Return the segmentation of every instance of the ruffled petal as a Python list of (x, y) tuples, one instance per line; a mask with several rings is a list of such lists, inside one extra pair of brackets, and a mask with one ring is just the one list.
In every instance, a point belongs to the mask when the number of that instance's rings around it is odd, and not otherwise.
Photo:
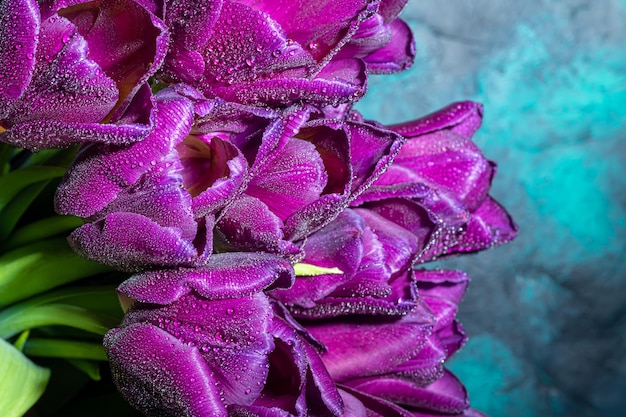
[(384, 46), (375, 50), (375, 51), (363, 58), (367, 65), (368, 71), (374, 74), (389, 74), (406, 70), (412, 66), (415, 56), (415, 41), (411, 30), (407, 24), (399, 18), (388, 24), (391, 35), (391, 40)]
[[(126, 385), (140, 379), (151, 388), (148, 396), (159, 405), (159, 396), (168, 389), (170, 398), (180, 399), (193, 398), (201, 404), (205, 401), (198, 397), (203, 391), (198, 392), (193, 384), (194, 380), (168, 379), (177, 372), (177, 365), (181, 362), (186, 364), (195, 363), (197, 371), (191, 376), (211, 381), (212, 389), (219, 394), (220, 402), (211, 401), (214, 408), (201, 415), (214, 415), (228, 404), (238, 404), (249, 405), (258, 397), (268, 375), (268, 355), (274, 347), (272, 338), (268, 331), (271, 314), (271, 308), (265, 296), (261, 293), (234, 299), (208, 301), (192, 293), (184, 296), (172, 304), (155, 309), (153, 305), (135, 304), (127, 313), (121, 325), (121, 330), (112, 330), (105, 341), (105, 346), (112, 361), (116, 361), (116, 382), (122, 391), (130, 394), (134, 387)], [(167, 345), (156, 343), (166, 358), (177, 353), (180, 359), (169, 364), (153, 357), (151, 349), (146, 350), (151, 355), (136, 354), (136, 349), (129, 348), (129, 343), (121, 345), (118, 334), (123, 334), (137, 325), (154, 329), (149, 333), (162, 332)], [(137, 366), (135, 359), (138, 355), (142, 359), (142, 366)], [(211, 392), (210, 398), (216, 398)]]
[(271, 73), (291, 68), (300, 67), (312, 63), (312, 57), (296, 43), (288, 39), (283, 31), (268, 14), (253, 9), (244, 4), (228, 0), (224, 0), (220, 15), (213, 28), (211, 35), (205, 45), (204, 53), (205, 65), (202, 83), (196, 84), (200, 89), (209, 94), (220, 85), (226, 86), (230, 84), (253, 80), (260, 77), (268, 77)]
[(133, 0), (121, 0), (93, 3), (72, 0), (56, 2), (56, 7), (63, 7), (58, 13), (72, 22), (88, 43), (90, 50), (90, 58), (94, 60), (107, 75), (115, 81), (121, 94), (119, 105), (123, 107), (129, 102), (139, 86), (146, 81), (161, 66), (168, 48), (167, 28), (162, 21), (139, 3)]
[[(410, 171), (414, 176), (414, 181), (422, 182), (436, 188), (442, 187), (451, 192), (459, 199), (464, 202), (469, 210), (474, 211), (486, 197), (494, 174), (494, 165), (485, 158), (475, 144), (470, 140), (451, 132), (441, 131), (410, 139), (402, 149), (394, 161), (394, 166)], [(384, 176), (379, 181), (389, 182)]]
[(228, 247), (244, 251), (254, 251), (261, 250), (274, 253), (295, 255), (301, 251), (298, 247), (284, 238), (282, 221), (262, 202), (254, 197), (244, 195), (232, 203), (223, 213), (217, 224), (216, 236), (220, 238), (222, 244)]
[[(135, 183), (142, 175), (161, 162), (190, 131), (193, 114), (193, 106), (189, 101), (178, 96), (173, 97), (163, 93), (159, 98), (157, 123), (154, 131), (144, 140), (128, 146), (98, 145), (90, 145), (82, 149), (56, 193), (56, 210), (61, 214), (72, 214), (81, 217), (89, 217), (113, 201), (119, 192)], [(172, 161), (164, 163), (169, 168), (174, 163)]]
[(169, 266), (190, 265), (198, 254), (192, 243), (182, 237), (182, 230), (176, 227), (164, 227), (140, 214), (124, 212), (117, 212), (108, 215), (102, 220), (84, 225), (74, 231), (69, 237), (70, 245), (80, 255), (94, 261), (108, 265), (123, 271), (132, 272), (148, 268)]
[(169, 413), (183, 415), (200, 415), (227, 416), (226, 408), (220, 398), (217, 378), (203, 359), (197, 348), (183, 343), (176, 337), (152, 325), (137, 323), (122, 329), (113, 329), (105, 336), (104, 343), (110, 363), (113, 379), (121, 393), (133, 406), (147, 415), (158, 415), (165, 410)]
[(426, 342), (426, 338), (432, 329), (433, 322), (430, 313), (419, 304), (416, 309), (400, 319), (388, 322), (364, 323), (358, 321), (340, 322), (311, 323), (307, 328), (313, 336), (327, 347), (327, 351), (322, 358), (329, 372), (338, 383), (352, 378), (387, 372), (416, 355)]
[(288, 287), (292, 284), (294, 279), (292, 267), (288, 262), (274, 255), (262, 253), (224, 253), (212, 255), (206, 266), (191, 269), (187, 268), (169, 270), (147, 271), (134, 275), (119, 286), (118, 290), (131, 298), (141, 302), (159, 304), (163, 305), (173, 303), (181, 297), (193, 290), (208, 300), (214, 300), (247, 296), (266, 288)]
[(278, 152), (257, 171), (249, 183), (245, 192), (249, 195), (257, 198), (265, 203), (271, 211), (283, 221), (292, 214), (304, 206), (318, 199), (326, 186), (327, 180), (323, 162), (319, 154), (311, 143), (293, 138)]
[(367, 75), (365, 63), (357, 59), (344, 59), (337, 62), (332, 61), (314, 78), (309, 78), (302, 68), (282, 71), (272, 77), (238, 83), (214, 86), (212, 92), (216, 95), (229, 101), (252, 105), (287, 106), (293, 103), (305, 102), (311, 105), (321, 106), (330, 105), (336, 106), (347, 103), (352, 103), (362, 97), (366, 88)]
[(383, 377), (366, 379), (361, 382), (355, 382), (354, 385), (350, 384), (353, 388), (366, 393), (404, 406), (408, 408), (448, 414), (459, 414), (469, 407), (469, 403), (465, 389), (461, 383), (447, 370), (442, 377), (429, 386), (422, 388), (407, 380), (396, 378), (387, 378)]
[(160, 71), (164, 78), (176, 82), (193, 83), (201, 78), (205, 70), (205, 62), (201, 52), (208, 41), (213, 28), (219, 17), (224, 0), (205, 0), (201, 1), (193, 0), (177, 0), (168, 2), (166, 11), (165, 20), (171, 35), (171, 47), (168, 51), (164, 64)]
[(337, 2), (326, 0), (315, 2), (300, 0), (286, 2), (266, 0), (258, 1), (244, 0), (245, 3), (272, 16), (286, 32), (287, 36), (305, 47), (317, 61), (325, 63), (346, 43), (358, 28), (361, 22), (371, 16), (375, 11), (378, 5), (378, 1), (366, 0), (353, 0)]
[(39, 9), (36, 0), (2, 0), (0, 6), (0, 127), (4, 127), (2, 121), (10, 111), (12, 104), (22, 96), (31, 80), (36, 62), (34, 58), (38, 42), (40, 23)]
[(480, 126), (482, 122), (483, 108), (480, 103), (466, 101), (451, 104), (442, 109), (416, 120), (400, 124), (389, 126), (388, 128), (408, 138), (418, 137), (417, 136), (442, 130), (449, 130), (465, 138), (470, 139)]
[(491, 197), (487, 197), (473, 214), (465, 233), (455, 246), (451, 247), (447, 252), (452, 254), (456, 253), (471, 252), (482, 250), (508, 242), (514, 239), (518, 231), (518, 227), (503, 207)]

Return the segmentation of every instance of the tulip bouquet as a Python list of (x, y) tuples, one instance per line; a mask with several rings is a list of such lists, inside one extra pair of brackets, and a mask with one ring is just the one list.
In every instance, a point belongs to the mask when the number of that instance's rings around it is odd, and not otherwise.
[[(411, 66), (415, 44), (408, 26), (397, 17), (407, 0), (94, 0), (0, 0), (0, 265), (0, 390), (11, 390), (11, 400), (0, 400), (3, 415), (22, 415), (43, 391), (50, 372), (26, 356), (62, 357), (88, 374), (98, 376), (97, 360), (108, 360), (114, 384), (126, 401), (147, 416), (477, 416), (461, 383), (443, 365), (465, 342), (467, 336), (454, 317), (469, 280), (463, 272), (425, 269), (421, 264), (445, 256), (479, 251), (513, 239), (517, 228), (505, 210), (488, 195), (496, 164), (486, 160), (471, 138), (481, 124), (482, 106), (462, 101), (417, 120), (389, 127), (366, 119), (352, 107), (365, 92), (368, 74), (395, 73)], [(125, 315), (111, 310), (112, 282), (117, 289)], [(56, 214), (39, 209), (53, 192)]]

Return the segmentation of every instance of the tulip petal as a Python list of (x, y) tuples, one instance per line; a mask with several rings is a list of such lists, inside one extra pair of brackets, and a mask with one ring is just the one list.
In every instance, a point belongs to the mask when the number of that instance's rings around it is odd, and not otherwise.
[(261, 106), (286, 106), (296, 102), (305, 102), (311, 105), (319, 106), (352, 103), (362, 97), (365, 91), (367, 76), (366, 67), (363, 61), (355, 59), (344, 59), (339, 62), (331, 62), (313, 79), (308, 78), (302, 69), (286, 70), (271, 78), (260, 78), (255, 81), (213, 86), (213, 93), (226, 100), (245, 104)]
[(293, 255), (300, 252), (299, 247), (284, 239), (282, 220), (273, 214), (265, 204), (256, 198), (244, 195), (232, 203), (226, 210), (217, 224), (217, 235), (225, 245), (244, 251), (252, 251), (261, 250), (276, 253)]
[[(312, 322), (307, 328), (313, 336), (325, 345), (328, 350), (322, 358), (330, 374), (336, 382), (341, 382), (352, 378), (387, 372), (416, 355), (426, 342), (426, 338), (432, 329), (433, 322), (430, 314), (422, 305), (418, 305), (415, 310), (395, 321), (374, 323), (366, 323), (356, 320), (352, 322), (328, 322), (322, 323)], [(381, 339), (387, 342), (381, 344)]]
[(365, 221), (367, 225), (375, 234), (382, 247), (385, 257), (384, 262), (389, 268), (389, 273), (393, 274), (405, 269), (409, 266), (418, 250), (419, 244), (415, 235), (402, 227), (369, 210), (363, 209), (354, 209)]
[(347, 392), (363, 404), (367, 408), (366, 415), (368, 417), (414, 417), (413, 414), (390, 402), (344, 385), (339, 385), (339, 389), (340, 393)]
[(465, 138), (470, 139), (480, 126), (482, 122), (483, 108), (481, 104), (474, 102), (466, 101), (451, 104), (442, 109), (416, 120), (396, 125), (388, 126), (388, 128), (408, 138), (412, 138), (421, 135), (447, 129)]
[(395, 19), (400, 13), (404, 8), (408, 2), (408, 0), (381, 0), (378, 12), (383, 18), (385, 22), (389, 22)]
[(478, 251), (508, 242), (515, 238), (519, 229), (510, 216), (502, 206), (491, 197), (487, 197), (473, 214), (466, 231), (457, 244), (449, 249), (448, 253), (458, 253)]
[(206, 44), (222, 9), (223, 0), (198, 1), (194, 0), (179, 0), (168, 2), (166, 11), (165, 22), (170, 30), (172, 47), (168, 51), (164, 64), (160, 71), (166, 79), (176, 82), (193, 83), (201, 78), (205, 70), (204, 58), (200, 52)]
[(264, 0), (243, 0), (248, 4), (271, 15), (281, 26), (290, 38), (305, 46), (316, 60), (326, 63), (352, 35), (358, 28), (361, 22), (371, 16), (376, 9), (378, 1), (366, 0), (353, 0), (338, 2), (327, 0), (313, 2), (302, 0), (296, 0), (288, 2)]
[[(402, 167), (416, 175), (414, 181), (421, 182), (436, 188), (444, 187), (465, 203), (470, 211), (474, 211), (486, 197), (489, 189), (494, 172), (494, 165), (486, 160), (476, 145), (469, 140), (451, 132), (441, 131), (415, 138), (408, 141), (394, 161), (395, 166)], [(384, 182), (384, 177), (378, 180)]]
[(406, 70), (412, 66), (415, 56), (415, 43), (412, 32), (408, 25), (400, 19), (397, 19), (388, 24), (391, 35), (391, 40), (384, 46), (376, 50), (364, 58), (369, 72), (375, 74), (389, 74)]
[(422, 388), (407, 380), (386, 377), (369, 378), (350, 384), (352, 388), (407, 407), (420, 409), (448, 414), (459, 414), (469, 407), (469, 403), (465, 389), (461, 383), (450, 372), (445, 371), (444, 375), (432, 384), (426, 387)]
[[(157, 120), (155, 130), (144, 140), (128, 146), (100, 145), (92, 144), (82, 149), (56, 193), (56, 210), (61, 214), (72, 214), (83, 218), (91, 216), (115, 199), (120, 191), (134, 184), (139, 178), (172, 152), (175, 145), (189, 133), (193, 114), (193, 104), (179, 96), (171, 96), (166, 93), (159, 96)], [(174, 163), (167, 161), (168, 169)], [(97, 188), (97, 193), (92, 191)]]
[(197, 348), (183, 343), (177, 338), (155, 326), (137, 323), (122, 329), (113, 329), (105, 336), (104, 343), (111, 367), (113, 379), (123, 396), (136, 408), (148, 415), (159, 415), (165, 410), (169, 413), (180, 415), (204, 415), (227, 416), (226, 408), (220, 398), (220, 393), (217, 387), (217, 377), (203, 359)]
[(244, 81), (251, 81), (257, 78), (269, 76), (270, 73), (303, 66), (312, 63), (312, 57), (296, 43), (288, 39), (283, 31), (268, 14), (252, 9), (248, 5), (228, 0), (224, 0), (219, 17), (205, 46), (205, 60), (204, 81), (196, 86), (206, 93), (210, 93), (214, 88), (220, 85), (226, 86)]
[(34, 59), (40, 27), (40, 17), (37, 2), (33, 0), (1, 0), (0, 6), (0, 120), (6, 118), (12, 104), (22, 96), (30, 82), (36, 63)]
[(276, 256), (263, 253), (225, 253), (212, 255), (206, 266), (191, 269), (185, 268), (155, 271), (144, 271), (134, 275), (119, 286), (118, 290), (133, 299), (146, 303), (151, 303), (164, 305), (172, 303), (193, 290), (208, 300), (214, 300), (247, 296), (266, 288), (287, 287), (291, 285), (294, 279), (292, 267), (288, 262)]
[(397, 367), (393, 373), (410, 380), (420, 386), (425, 386), (430, 384), (442, 377), (444, 372), (443, 363), (448, 356), (444, 345), (439, 339), (438, 335), (431, 335), (427, 338), (427, 342), (417, 355)]
[(142, 215), (133, 213), (117, 212), (108, 215), (102, 220), (84, 225), (74, 231), (69, 238), (72, 248), (83, 257), (108, 265), (123, 271), (131, 272), (155, 266), (174, 266), (190, 264), (198, 254), (192, 243), (182, 238), (182, 232), (180, 228), (164, 227)]
[[(121, 95), (119, 104), (124, 108), (132, 99), (139, 85), (143, 84), (161, 66), (168, 48), (167, 39), (167, 28), (163, 22), (134, 0), (106, 1), (91, 3), (70, 1), (66, 3), (78, 3), (62, 9), (59, 13), (76, 25), (78, 31), (85, 39), (90, 46), (90, 58), (94, 60), (106, 74), (116, 82)], [(61, 6), (62, 1), (57, 3), (57, 7)]]
[(325, 267), (337, 267), (344, 273), (340, 274), (322, 275), (311, 277), (299, 277), (292, 288), (273, 292), (273, 297), (289, 305), (297, 305), (308, 308), (315, 306), (316, 301), (330, 294), (342, 283), (352, 278), (361, 262), (363, 249), (361, 239), (365, 226), (361, 218), (354, 212), (346, 210), (334, 221), (317, 232), (308, 237), (304, 247), (306, 255), (305, 262), (314, 265)]
[(313, 145), (305, 141), (293, 138), (288, 143), (260, 168), (248, 184), (246, 194), (257, 198), (265, 203), (271, 211), (283, 221), (297, 210), (319, 198), (327, 183), (327, 176), (324, 169), (323, 161)]
[(352, 198), (355, 198), (369, 187), (387, 168), (392, 162), (394, 158), (404, 143), (404, 138), (388, 130), (380, 128), (370, 124), (348, 122), (346, 125), (348, 129), (350, 141), (350, 159), (354, 180), (352, 184)]

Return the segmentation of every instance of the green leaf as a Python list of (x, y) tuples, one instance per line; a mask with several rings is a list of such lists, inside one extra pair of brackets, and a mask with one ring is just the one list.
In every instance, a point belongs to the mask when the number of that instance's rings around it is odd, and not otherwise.
[(331, 274), (335, 275), (344, 273), (340, 269), (335, 267), (331, 268), (322, 267), (310, 264), (302, 263), (297, 263), (293, 265), (294, 271), (296, 276), (312, 276), (327, 275)]
[(0, 256), (0, 307), (7, 305), (58, 286), (86, 277), (111, 270), (109, 267), (82, 258), (73, 252), (64, 238), (54, 238), (47, 240), (33, 243), (11, 251)]
[(22, 332), (15, 342), (13, 344), (19, 351), (23, 351), (23, 347), (27, 340), (30, 334), (30, 330), (25, 330), (27, 331)]
[(0, 313), (0, 337), (8, 338), (25, 330), (45, 326), (62, 325), (80, 329), (103, 336), (108, 330), (118, 324), (117, 320), (113, 319), (109, 317), (94, 313), (84, 308), (63, 304), (47, 304), (35, 306), (24, 306), (19, 304), (6, 309)]
[(0, 211), (22, 190), (30, 185), (56, 178), (62, 177), (65, 173), (66, 169), (62, 167), (50, 166), (33, 166), (27, 168), (16, 170), (0, 177), (0, 189), (2, 192), (0, 195)]
[(73, 230), (85, 224), (81, 218), (74, 216), (65, 216), (55, 215), (28, 224), (23, 226), (14, 232), (8, 241), (4, 244), (4, 250), (12, 249), (27, 244), (56, 236), (61, 234), (66, 235)]
[(32, 184), (19, 191), (19, 193), (10, 201), (5, 205), (3, 210), (0, 213), (0, 223), (2, 226), (0, 229), (0, 243), (5, 242), (24, 213), (41, 192), (45, 189), (49, 182), (50, 181), (45, 181), (33, 184)]
[(13, 346), (4, 340), (0, 339), (0, 414), (4, 417), (20, 417), (30, 409), (43, 393), (47, 385), (50, 376), (50, 372), (47, 368), (39, 367), (32, 362), (21, 353)]
[(73, 340), (52, 339), (40, 338), (32, 338), (26, 341), (23, 351), (27, 356), (50, 357), (63, 358), (86, 359), (102, 361), (106, 361), (107, 357), (101, 343), (95, 343)]
[(66, 359), (70, 364), (84, 373), (90, 378), (95, 381), (101, 381), (100, 366), (98, 361), (82, 359)]

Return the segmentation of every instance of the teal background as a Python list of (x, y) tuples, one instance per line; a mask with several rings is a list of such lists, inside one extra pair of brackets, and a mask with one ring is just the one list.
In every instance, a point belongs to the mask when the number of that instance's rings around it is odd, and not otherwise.
[(467, 270), (473, 279), (459, 316), (470, 336), (470, 341), (449, 366), (466, 384), (474, 407), (495, 417), (540, 416), (626, 416), (626, 143), (626, 1), (622, 0), (504, 0), (414, 0), (401, 15), (416, 33), (417, 57), (412, 69), (399, 75), (371, 77), (367, 96), (357, 106), (366, 116), (389, 124), (421, 116), (456, 100), (473, 99), (485, 104), (485, 123), (475, 138), (488, 158), (498, 161), (499, 169), (491, 192), (513, 215), (521, 229), (518, 239), (511, 244), (472, 256), (442, 262), (439, 266)]

